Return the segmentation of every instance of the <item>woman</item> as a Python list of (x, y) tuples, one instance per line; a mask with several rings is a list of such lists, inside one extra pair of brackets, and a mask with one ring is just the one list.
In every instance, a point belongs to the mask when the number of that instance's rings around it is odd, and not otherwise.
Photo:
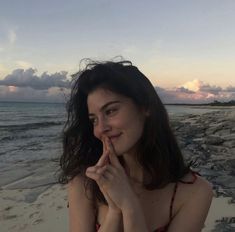
[(213, 196), (212, 187), (208, 182), (190, 169), (190, 165), (186, 165), (175, 138), (170, 128), (167, 113), (152, 84), (139, 70), (128, 61), (117, 62), (89, 63), (84, 70), (74, 75), (74, 82), (68, 107), (68, 117), (64, 133), (64, 151), (60, 161), (62, 172), (60, 183), (68, 183), (69, 216), (70, 232), (88, 232), (99, 231), (117, 232), (121, 231), (130, 232), (158, 232), (162, 231), (177, 232), (199, 232), (203, 227)]

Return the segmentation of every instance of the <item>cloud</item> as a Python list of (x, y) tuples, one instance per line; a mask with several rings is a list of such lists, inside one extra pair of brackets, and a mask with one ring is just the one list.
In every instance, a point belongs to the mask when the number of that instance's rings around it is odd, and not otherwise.
[(232, 100), (234, 100), (235, 96), (235, 87), (231, 86), (228, 87), (224, 89), (218, 86), (214, 86), (209, 84), (207, 84), (199, 80), (194, 80), (183, 84), (179, 87), (177, 87), (173, 89), (164, 89), (159, 87), (155, 87), (156, 90), (159, 96), (165, 104), (166, 103), (207, 103), (212, 102), (216, 100), (224, 102)]
[(235, 92), (235, 86), (233, 87), (234, 86), (229, 86), (224, 90), (227, 92)]
[(192, 94), (196, 92), (194, 91), (192, 91), (188, 89), (183, 87), (180, 87), (175, 89), (177, 90), (175, 91), (184, 93), (188, 94)]
[(70, 89), (62, 89), (58, 87), (53, 87), (47, 90), (35, 90), (29, 87), (24, 87), (4, 86), (0, 86), (0, 97), (1, 101), (13, 101), (34, 102), (66, 102), (70, 93)]
[[(52, 74), (45, 72), (40, 75), (37, 74), (37, 70), (32, 68), (26, 69), (16, 69), (2, 80), (0, 80), (0, 99), (4, 101), (19, 101), (52, 102), (64, 102), (67, 100), (70, 93), (71, 82), (67, 77), (67, 72), (63, 71)], [(235, 86), (228, 86), (227, 88), (223, 88), (206, 83), (199, 80), (193, 80), (171, 89), (167, 89), (157, 86), (154, 88), (163, 102), (164, 103), (208, 103), (215, 100), (222, 101), (235, 100)], [(27, 66), (30, 64), (25, 61), (18, 61), (18, 65)]]
[(10, 86), (25, 87), (31, 87), (32, 89), (41, 90), (46, 90), (52, 87), (69, 88), (70, 86), (70, 82), (67, 78), (67, 72), (63, 71), (54, 73), (55, 74), (49, 74), (45, 72), (40, 75), (36, 75), (36, 69), (30, 68), (25, 70), (23, 69), (18, 69), (14, 70), (11, 74), (7, 75), (3, 80), (0, 80), (0, 85)]
[(197, 79), (195, 79), (195, 80), (187, 82), (180, 86), (179, 88), (183, 87), (184, 88), (195, 92), (199, 90), (203, 83), (199, 80)]
[(217, 86), (211, 86), (208, 84), (200, 86), (200, 89), (198, 89), (202, 92), (207, 92), (212, 94), (217, 95), (222, 91), (222, 88)]

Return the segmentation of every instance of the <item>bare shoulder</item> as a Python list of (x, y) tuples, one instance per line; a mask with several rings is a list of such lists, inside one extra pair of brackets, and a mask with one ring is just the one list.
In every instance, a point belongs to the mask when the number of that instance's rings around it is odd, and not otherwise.
[(68, 194), (69, 200), (73, 200), (80, 201), (84, 202), (85, 200), (86, 204), (87, 204), (91, 205), (93, 201), (93, 198), (91, 190), (87, 186), (86, 188), (84, 184), (85, 182), (85, 178), (80, 176), (75, 176), (70, 182), (69, 180), (68, 187)]
[(173, 218), (168, 229), (169, 232), (181, 232), (185, 231), (196, 232), (201, 231), (204, 225), (212, 200), (213, 196), (212, 185), (207, 180), (200, 176), (190, 173), (186, 175), (180, 180), (184, 182), (179, 182), (175, 200), (175, 209), (174, 213)]
[(69, 220), (70, 230), (71, 232), (76, 231), (93, 231), (94, 227), (95, 219), (95, 210), (92, 195), (90, 190), (85, 188), (84, 183), (84, 178), (80, 176), (78, 176), (74, 178), (68, 183), (68, 189), (69, 211)]
[[(188, 202), (188, 200), (194, 198), (195, 200), (200, 196), (201, 198), (208, 199), (209, 202), (213, 196), (213, 186), (211, 183), (201, 176), (197, 175), (198, 174), (194, 175), (191, 173), (187, 173), (181, 180), (184, 182), (194, 182), (190, 184), (180, 182), (178, 183), (177, 196), (177, 209), (179, 210), (182, 206)], [(194, 197), (197, 196), (196, 198)]]

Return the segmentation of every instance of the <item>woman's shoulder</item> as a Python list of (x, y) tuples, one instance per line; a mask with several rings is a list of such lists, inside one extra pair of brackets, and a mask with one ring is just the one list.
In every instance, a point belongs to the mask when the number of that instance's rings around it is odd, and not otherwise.
[(93, 197), (92, 191), (89, 185), (85, 185), (86, 179), (86, 178), (80, 175), (78, 175), (76, 176), (68, 182), (68, 192), (74, 193), (73, 195), (81, 197), (82, 196), (89, 199), (92, 199)]
[(181, 183), (182, 188), (185, 187), (185, 188), (194, 189), (198, 189), (198, 188), (206, 190), (211, 189), (212, 189), (212, 184), (198, 173), (198, 172), (192, 170), (186, 174), (180, 179), (179, 183)]
[(177, 184), (178, 186), (177, 191), (177, 195), (178, 201), (177, 199), (178, 205), (178, 209), (188, 201), (188, 199), (192, 199), (193, 198), (197, 195), (203, 195), (206, 197), (211, 198), (213, 195), (213, 187), (211, 183), (203, 177), (198, 174), (198, 173), (192, 171), (188, 173), (183, 177), (181, 179)]

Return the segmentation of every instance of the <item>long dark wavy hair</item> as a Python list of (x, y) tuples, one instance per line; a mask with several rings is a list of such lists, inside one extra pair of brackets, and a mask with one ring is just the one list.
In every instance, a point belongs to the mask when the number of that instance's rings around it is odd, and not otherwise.
[[(63, 184), (67, 183), (75, 177), (79, 175), (85, 179), (84, 184), (86, 188), (89, 186), (96, 200), (107, 204), (96, 182), (86, 177), (85, 172), (88, 167), (95, 165), (102, 153), (102, 142), (93, 135), (93, 127), (88, 116), (87, 98), (90, 93), (98, 88), (102, 88), (122, 95), (131, 99), (139, 107), (149, 112), (149, 116), (145, 122), (143, 133), (139, 141), (138, 152), (136, 159), (143, 169), (145, 178), (143, 184), (145, 188), (151, 190), (164, 187), (169, 183), (179, 181), (190, 169), (190, 165), (186, 165), (175, 137), (170, 127), (167, 111), (164, 106), (151, 83), (146, 76), (142, 73), (129, 61), (117, 61), (97, 62), (89, 60), (85, 68), (72, 76), (73, 82), (70, 99), (67, 104), (68, 117), (63, 132), (63, 153), (60, 159), (61, 174), (58, 181)], [(123, 157), (119, 157), (120, 162), (124, 165)]]

